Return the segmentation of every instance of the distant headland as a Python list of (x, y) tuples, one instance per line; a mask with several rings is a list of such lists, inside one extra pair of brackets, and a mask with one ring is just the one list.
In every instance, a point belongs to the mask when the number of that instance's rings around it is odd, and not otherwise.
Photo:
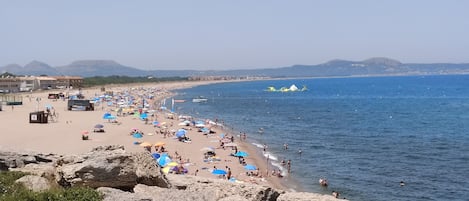
[(45, 63), (38, 61), (33, 61), (23, 67), (17, 64), (11, 64), (0, 67), (0, 73), (8, 72), (17, 75), (32, 75), (36, 76), (40, 75), (57, 76), (64, 75), (85, 77), (122, 75), (134, 77), (142, 76), (161, 77), (183, 77), (206, 76), (258, 77), (281, 78), (308, 77), (338, 77), (361, 76), (387, 76), (410, 75), (436, 75), (459, 74), (469, 74), (469, 63), (402, 63), (393, 59), (382, 57), (375, 57), (363, 61), (333, 60), (325, 63), (313, 65), (296, 65), (285, 67), (230, 70), (148, 70), (144, 70), (137, 68), (123, 65), (111, 60), (84, 60), (76, 61), (64, 66), (53, 67)]

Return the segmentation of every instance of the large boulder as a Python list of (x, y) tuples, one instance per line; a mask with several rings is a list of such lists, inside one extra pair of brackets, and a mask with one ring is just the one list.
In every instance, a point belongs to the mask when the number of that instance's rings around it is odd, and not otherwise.
[(51, 186), (49, 182), (46, 178), (40, 176), (30, 175), (26, 175), (15, 181), (16, 183), (20, 183), (24, 185), (27, 188), (33, 191), (37, 192), (47, 190), (51, 188)]
[(55, 165), (52, 163), (41, 163), (37, 164), (31, 163), (32, 164), (28, 164), (23, 167), (14, 168), (10, 168), (10, 171), (16, 171), (25, 172), (34, 175), (47, 178), (53, 180), (55, 175)]
[(155, 162), (148, 153), (127, 153), (122, 146), (102, 146), (94, 149), (90, 152), (81, 156), (77, 156), (73, 158), (68, 157), (58, 161), (56, 171), (56, 179), (59, 184), (63, 186), (88, 186), (93, 188), (104, 187), (110, 187), (125, 190), (130, 190), (138, 183), (144, 183), (148, 185), (160, 185), (167, 188), (169, 185), (165, 180)]

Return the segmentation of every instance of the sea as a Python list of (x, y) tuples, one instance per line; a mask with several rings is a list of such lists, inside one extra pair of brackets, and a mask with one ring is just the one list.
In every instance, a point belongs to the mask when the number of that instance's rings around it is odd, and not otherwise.
[[(398, 201), (469, 200), (469, 75), (447, 75), (439, 76), (364, 77), (354, 78), (329, 78), (266, 80), (221, 83), (201, 86), (176, 91), (175, 99), (184, 99), (185, 103), (176, 103), (173, 108), (177, 113), (191, 115), (198, 118), (215, 120), (235, 134), (246, 133), (249, 143), (256, 147), (264, 157), (270, 157), (271, 168), (280, 169), (286, 176), (282, 179), (292, 190), (329, 194), (333, 191), (339, 192), (341, 198), (352, 200), (377, 201), (394, 200)], [(267, 87), (289, 87), (294, 84), (301, 89), (304, 85), (309, 89), (302, 92), (267, 92)], [(280, 160), (291, 160), (291, 174), (280, 164)], [(204, 103), (192, 103), (192, 97), (205, 96), (209, 100)], [(321, 178), (327, 178), (329, 187), (321, 187), (317, 181)], [(267, 150), (263, 154), (262, 147), (267, 144)], [(288, 150), (283, 146), (288, 143)]]

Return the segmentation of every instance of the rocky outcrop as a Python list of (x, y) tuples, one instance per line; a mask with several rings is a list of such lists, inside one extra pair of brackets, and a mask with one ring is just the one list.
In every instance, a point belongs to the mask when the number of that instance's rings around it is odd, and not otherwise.
[(108, 146), (106, 147), (99, 147), (84, 155), (75, 157), (72, 161), (68, 158), (57, 162), (56, 175), (57, 182), (63, 186), (88, 186), (93, 188), (104, 187), (109, 187), (127, 190), (132, 189), (136, 184), (141, 183), (149, 185), (157, 185), (168, 188), (169, 184), (165, 179), (160, 170), (149, 154), (139, 153), (134, 154), (125, 152), (123, 146)]
[(279, 195), (283, 193), (266, 186), (238, 183), (230, 182), (225, 180), (213, 179), (191, 176), (169, 175), (168, 174), (168, 178), (171, 182), (174, 188), (183, 190), (192, 194), (197, 194), (197, 196), (206, 198), (203, 200), (218, 200), (227, 197), (238, 195), (248, 200), (267, 201), (276, 200)]
[(104, 200), (113, 201), (156, 201), (160, 200), (197, 201), (257, 201), (316, 200), (327, 201), (336, 199), (329, 195), (322, 195), (310, 193), (297, 193), (280, 191), (267, 186), (251, 184), (230, 182), (225, 180), (204, 178), (187, 175), (167, 175), (163, 174), (153, 158), (147, 153), (127, 153), (122, 146), (102, 146), (94, 149), (89, 153), (78, 156), (63, 156), (32, 154), (20, 154), (12, 152), (0, 152), (0, 166), (5, 170), (13, 170), (33, 173), (17, 181), (34, 190), (45, 190), (51, 185), (46, 181), (56, 181), (55, 185), (60, 185), (64, 187), (77, 186), (86, 186), (95, 188), (104, 195)]
[(58, 156), (57, 156), (53, 154), (46, 154), (48, 155), (33, 153), (20, 153), (8, 151), (0, 151), (0, 170), (6, 171), (10, 168), (21, 168), (28, 164), (50, 163), (56, 161)]

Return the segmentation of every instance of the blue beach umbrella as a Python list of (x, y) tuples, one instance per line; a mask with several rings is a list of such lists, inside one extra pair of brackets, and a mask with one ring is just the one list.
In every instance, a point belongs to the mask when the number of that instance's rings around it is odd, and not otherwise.
[(135, 138), (141, 138), (144, 136), (140, 133), (134, 133), (132, 136)]
[(248, 155), (248, 153), (243, 151), (238, 151), (238, 152), (234, 154), (234, 156), (239, 157), (247, 157)]
[(228, 173), (224, 170), (220, 169), (216, 169), (212, 171), (212, 174), (219, 175), (224, 175)]
[(162, 167), (166, 166), (167, 164), (171, 162), (171, 159), (166, 155), (168, 154), (164, 153), (159, 157), (161, 158), (157, 159), (158, 164)]
[(257, 170), (257, 167), (253, 165), (249, 164), (248, 164), (243, 167), (247, 170)]
[(160, 154), (156, 153), (153, 153), (151, 154), (152, 156), (155, 160), (159, 158), (160, 158)]
[(104, 119), (106, 119), (106, 117), (111, 116), (111, 113), (105, 113), (103, 116)]
[(181, 137), (185, 135), (186, 135), (187, 131), (183, 129), (179, 129), (176, 133), (176, 137)]

